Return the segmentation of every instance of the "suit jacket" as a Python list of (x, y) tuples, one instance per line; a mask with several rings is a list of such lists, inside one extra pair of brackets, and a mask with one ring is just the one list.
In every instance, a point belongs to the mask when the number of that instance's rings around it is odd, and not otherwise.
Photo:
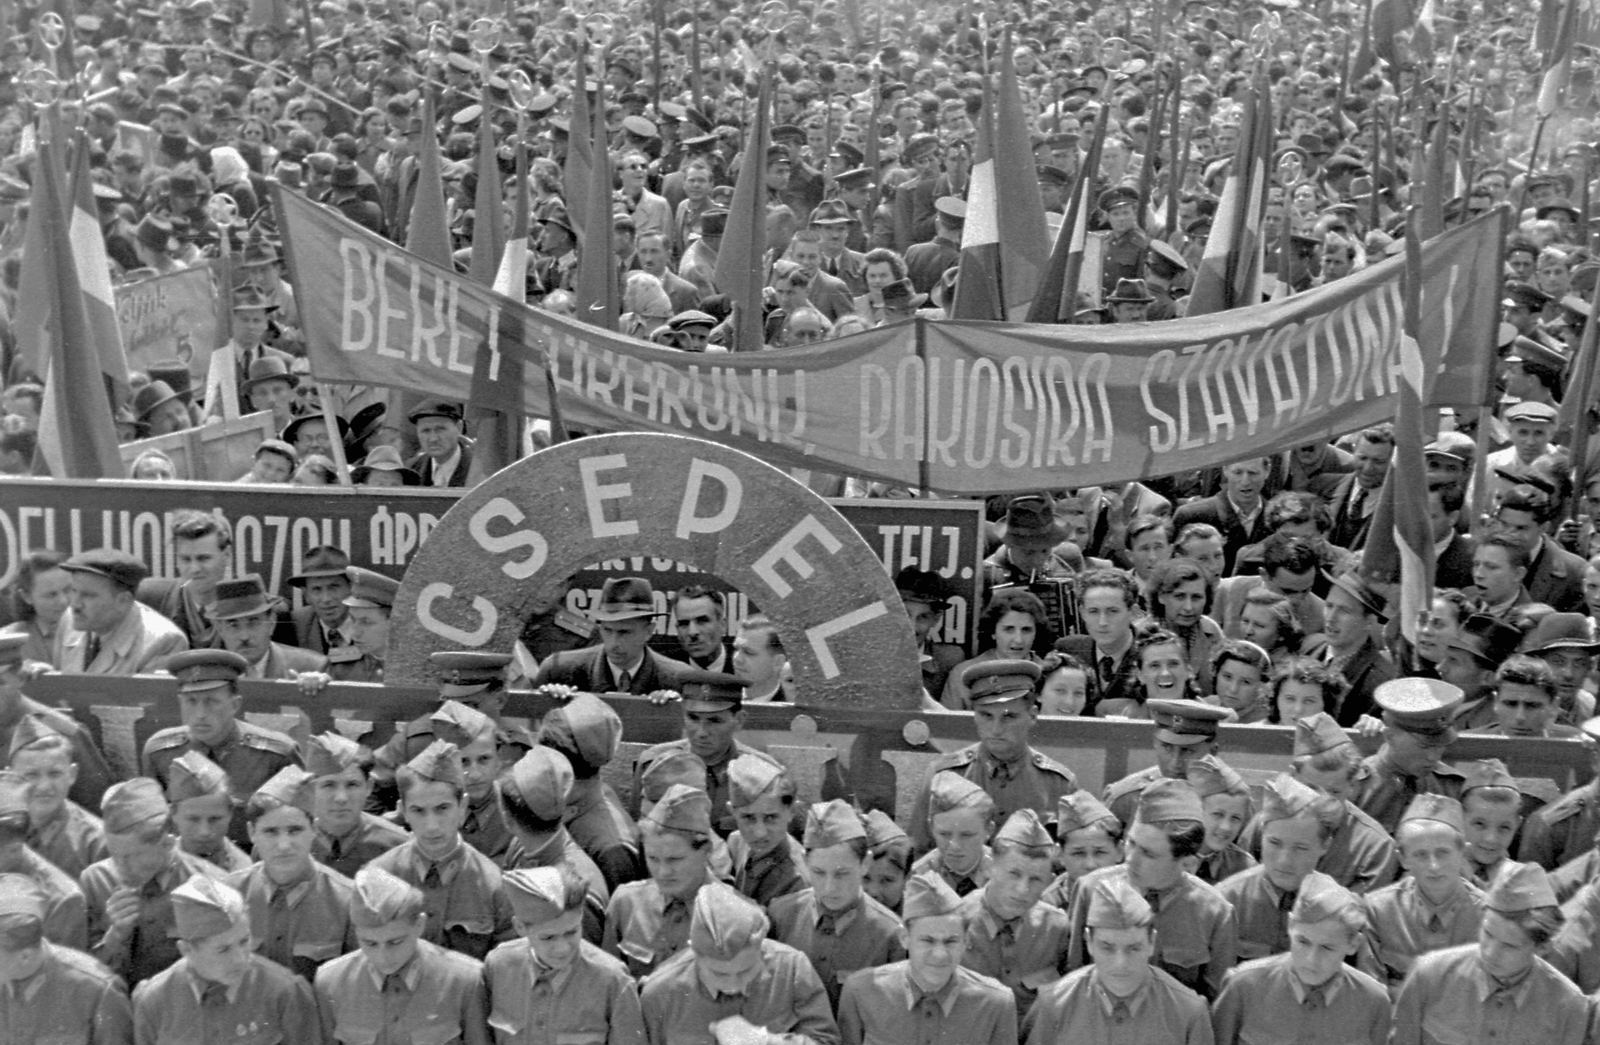
[(293, 637), (286, 640), (285, 634), (275, 635), (275, 640), (307, 650), (319, 655), (326, 655), (329, 651), (324, 632), (312, 607), (308, 606), (294, 610), (289, 616), (289, 630)]
[(1382, 683), (1398, 677), (1398, 671), (1386, 653), (1384, 653), (1370, 637), (1341, 671), (1350, 686), (1336, 714), (1338, 724), (1352, 728), (1361, 715), (1369, 713), (1373, 706), (1373, 692)]
[(1203, 522), (1215, 526), (1224, 536), (1225, 574), (1232, 574), (1237, 553), (1247, 545), (1263, 540), (1268, 535), (1264, 507), (1257, 511), (1253, 524), (1247, 530), (1225, 493), (1220, 492), (1210, 497), (1203, 498), (1178, 507), (1173, 515), (1173, 533), (1179, 533), (1190, 523)]
[[(466, 486), (466, 481), (471, 469), (472, 455), (472, 448), (470, 444), (462, 442), (459, 462), (447, 485), (450, 488), (461, 488)], [(407, 465), (420, 476), (424, 487), (433, 486), (433, 459), (426, 454), (418, 454)]]
[[(615, 675), (605, 659), (603, 647), (595, 647), (552, 654), (540, 667), (532, 682), (534, 690), (547, 683), (558, 683), (572, 686), (582, 692), (601, 693), (616, 691)], [(659, 689), (678, 689), (684, 667), (647, 648), (642, 666), (630, 683), (627, 692), (636, 695), (645, 695)]]
[(1352, 513), (1353, 490), (1357, 479), (1357, 473), (1352, 472), (1339, 476), (1331, 486), (1326, 483), (1316, 484), (1328, 492), (1323, 495), (1328, 499), (1332, 510), (1333, 522), (1327, 538), (1331, 544), (1352, 550), (1363, 548), (1370, 529), (1372, 514), (1375, 509), (1379, 490), (1367, 490), (1363, 514), (1358, 517)]
[(840, 255), (836, 262), (831, 262), (825, 255), (823, 261), (823, 270), (843, 281), (853, 297), (864, 295), (866, 291), (865, 271), (866, 267), (865, 255), (859, 251), (847, 248)]
[(86, 664), (89, 635), (74, 624), (71, 609), (64, 615), (56, 633), (53, 663), (62, 672), (122, 676), (161, 670), (170, 656), (188, 649), (189, 644), (177, 626), (153, 609), (135, 600), (126, 618), (110, 634), (102, 639), (97, 656)]
[(810, 283), (808, 289), (808, 296), (812, 304), (832, 323), (854, 311), (854, 303), (847, 286), (842, 280), (819, 270)]
[(1457, 533), (1436, 560), (1436, 570), (1435, 587), (1463, 589), (1473, 586), (1472, 571), (1472, 562), (1476, 544), (1475, 538)]
[(675, 312), (680, 312), (698, 309), (701, 297), (700, 292), (694, 284), (668, 269), (660, 279)]
[[(675, 636), (667, 636), (658, 643), (652, 639), (650, 649), (676, 664), (698, 667), (701, 665), (693, 664), (689, 656)], [(732, 666), (733, 640), (730, 636), (722, 640), (722, 659), (720, 673), (731, 675), (735, 674)]]
[(1559, 612), (1582, 612), (1584, 606), (1582, 582), (1587, 565), (1584, 559), (1559, 547), (1549, 536), (1543, 536), (1534, 562), (1524, 580), (1524, 586), (1533, 601), (1546, 603)]
[(290, 671), (298, 674), (310, 671), (324, 671), (327, 664), (326, 656), (304, 649), (272, 642), (267, 655), (262, 664), (261, 678), (269, 680), (285, 680), (290, 678)]

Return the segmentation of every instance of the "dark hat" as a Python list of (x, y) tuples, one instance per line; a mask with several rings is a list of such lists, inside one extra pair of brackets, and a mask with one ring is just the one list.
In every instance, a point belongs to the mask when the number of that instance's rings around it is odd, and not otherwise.
[(306, 552), (299, 572), (289, 578), (289, 585), (302, 588), (309, 579), (321, 577), (338, 577), (347, 578), (347, 572), (350, 562), (348, 554), (342, 549), (332, 546), (317, 546)]
[(359, 409), (349, 422), (349, 432), (348, 441), (352, 444), (359, 444), (377, 431), (381, 426), (387, 410), (386, 403), (373, 403)]
[(179, 693), (202, 691), (232, 685), (246, 674), (249, 666), (246, 660), (237, 653), (221, 649), (201, 649), (185, 651), (174, 655), (168, 660), (167, 669), (177, 680)]
[(779, 143), (774, 143), (768, 146), (766, 157), (768, 164), (792, 164), (792, 159), (788, 147)]
[(927, 295), (916, 292), (910, 280), (904, 278), (885, 285), (881, 292), (885, 307), (914, 309), (921, 306), (927, 299)]
[(1036, 166), (1036, 172), (1039, 182), (1067, 186), (1071, 184), (1071, 176), (1062, 168), (1049, 164), (1044, 164)]
[(303, 116), (309, 113), (319, 114), (325, 117), (329, 116), (327, 105), (319, 98), (312, 96), (301, 102), (298, 111), (298, 116)]
[[(309, 423), (316, 422), (325, 422), (325, 416), (320, 412), (295, 417), (280, 433), (280, 438), (293, 445), (300, 428)], [(342, 417), (336, 415), (335, 419), (341, 443), (347, 438), (349, 429), (348, 422)]]
[(77, 554), (63, 563), (61, 568), (69, 572), (91, 573), (104, 577), (129, 592), (136, 590), (139, 584), (149, 576), (149, 570), (143, 561), (125, 552), (107, 547)]
[(365, 568), (351, 566), (345, 571), (353, 589), (344, 601), (344, 605), (355, 608), (392, 608), (399, 586), (398, 581)]
[(810, 224), (814, 226), (825, 225), (844, 225), (854, 223), (854, 218), (850, 213), (847, 205), (836, 199), (829, 199), (824, 201), (811, 211)]
[(1295, 144), (1302, 152), (1312, 157), (1329, 154), (1329, 147), (1326, 141), (1320, 135), (1312, 133), (1304, 133), (1297, 138)]
[(137, 241), (150, 249), (163, 251), (176, 254), (181, 247), (174, 233), (174, 228), (171, 221), (152, 213), (144, 216), (134, 230)]
[(711, 209), (702, 213), (700, 223), (702, 234), (706, 236), (719, 236), (724, 234), (729, 212), (722, 209)]
[(836, 141), (833, 145), (833, 152), (852, 168), (858, 167), (865, 162), (865, 152), (848, 141)]
[(1020, 495), (1011, 499), (1007, 505), (1005, 519), (996, 525), (996, 532), (1002, 542), (1024, 548), (1045, 549), (1066, 541), (1069, 531), (1055, 516), (1055, 500), (1047, 493)]
[(1034, 695), (1041, 675), (1041, 667), (1029, 661), (1017, 660), (988, 660), (972, 663), (962, 672), (961, 681), (967, 687), (973, 706), (999, 703)]
[(345, 162), (336, 165), (333, 170), (330, 183), (332, 188), (343, 190), (354, 190), (360, 186), (360, 169), (355, 163)]
[(722, 673), (690, 668), (680, 672), (678, 691), (682, 699), (683, 711), (714, 713), (738, 708), (742, 705), (744, 688), (750, 684), (747, 680)]
[(902, 159), (909, 163), (938, 150), (939, 140), (936, 135), (923, 133), (913, 135), (903, 150)]
[(174, 391), (165, 381), (154, 380), (140, 388), (134, 397), (132, 408), (138, 422), (147, 422), (152, 412), (167, 402), (179, 398), (179, 393)]
[(414, 424), (423, 418), (436, 417), (447, 419), (460, 424), (463, 420), (463, 410), (460, 404), (441, 399), (426, 400), (408, 415), (408, 420)]
[(940, 610), (949, 607), (952, 597), (950, 585), (939, 573), (908, 566), (900, 570), (895, 577), (896, 588), (903, 601), (921, 603)]
[(1382, 621), (1387, 621), (1387, 600), (1383, 595), (1374, 589), (1358, 576), (1350, 573), (1344, 573), (1337, 575), (1324, 574), (1327, 580), (1334, 586), (1342, 590), (1369, 612)]
[(1496, 668), (1515, 651), (1522, 641), (1522, 632), (1514, 626), (1486, 614), (1472, 614), (1465, 619), (1455, 634), (1447, 643), (1448, 647), (1470, 654), (1484, 667), (1492, 669)]
[(490, 653), (475, 651), (442, 651), (429, 654), (430, 664), (440, 672), (439, 692), (442, 698), (455, 699), (503, 689), (506, 681), (506, 670), (513, 660), (512, 654)]
[(791, 143), (797, 145), (804, 145), (807, 141), (807, 135), (801, 127), (791, 124), (783, 124), (773, 127), (770, 133), (771, 141), (775, 143)]
[(667, 326), (675, 332), (691, 328), (704, 328), (708, 330), (717, 326), (718, 320), (713, 316), (700, 310), (686, 310), (670, 317), (667, 322)]
[(1119, 205), (1126, 204), (1137, 206), (1139, 201), (1139, 194), (1136, 187), (1124, 185), (1119, 185), (1110, 188), (1102, 192), (1098, 200), (1098, 207), (1103, 211), (1107, 211)]
[(1126, 302), (1131, 303), (1149, 303), (1155, 300), (1154, 296), (1150, 294), (1145, 279), (1133, 279), (1119, 278), (1113, 293), (1105, 298), (1108, 303)]
[(839, 187), (848, 187), (857, 183), (869, 181), (874, 177), (874, 171), (869, 167), (860, 167), (841, 173), (835, 177), (835, 184)]
[(1442, 739), (1454, 735), (1452, 725), (1454, 712), (1464, 699), (1464, 693), (1460, 688), (1441, 680), (1407, 676), (1390, 680), (1380, 684), (1374, 691), (1373, 700), (1381, 709), (1384, 723), (1409, 732), (1434, 739)]
[(1165, 241), (1152, 239), (1147, 254), (1147, 264), (1153, 274), (1170, 279), (1189, 269), (1189, 265), (1178, 251)]
[(205, 608), (206, 615), (213, 621), (236, 619), (270, 612), (278, 606), (279, 600), (269, 597), (260, 576), (252, 574), (245, 577), (221, 581), (216, 585), (214, 601)]
[(1188, 746), (1203, 743), (1215, 739), (1219, 723), (1232, 714), (1229, 710), (1192, 700), (1148, 700), (1145, 705), (1156, 725), (1156, 737), (1163, 742)]
[(1563, 198), (1558, 198), (1544, 203), (1536, 209), (1536, 219), (1543, 219), (1553, 211), (1563, 211), (1569, 214), (1574, 221), (1581, 220), (1581, 211), (1570, 201)]
[(603, 586), (598, 605), (589, 611), (591, 618), (597, 621), (608, 622), (659, 616), (664, 615), (655, 608), (653, 588), (647, 580), (636, 577), (610, 578)]
[(1504, 412), (1503, 420), (1507, 422), (1524, 422), (1551, 425), (1557, 424), (1559, 414), (1555, 407), (1536, 401), (1524, 401), (1513, 405)]
[(1565, 355), (1545, 344), (1530, 338), (1519, 335), (1511, 342), (1510, 353), (1506, 358), (1505, 362), (1531, 362), (1558, 369), (1565, 368), (1568, 361)]
[(1595, 639), (1592, 620), (1586, 615), (1575, 613), (1550, 613), (1541, 618), (1531, 633), (1522, 641), (1522, 651), (1534, 655), (1565, 649), (1575, 649), (1590, 655), (1600, 654), (1600, 642)]
[(1536, 287), (1523, 281), (1514, 280), (1506, 282), (1503, 291), (1503, 304), (1525, 307), (1531, 311), (1539, 311), (1550, 301), (1550, 297)]

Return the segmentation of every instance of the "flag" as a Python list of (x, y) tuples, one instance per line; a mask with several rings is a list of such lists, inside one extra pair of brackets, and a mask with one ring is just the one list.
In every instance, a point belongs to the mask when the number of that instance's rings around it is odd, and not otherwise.
[(1274, 142), (1270, 98), (1263, 78), (1258, 77), (1246, 95), (1238, 143), (1223, 189), (1206, 249), (1194, 277), (1187, 314), (1191, 317), (1261, 303), (1263, 238), (1261, 229)]
[[(521, 455), (523, 421), (520, 355), (514, 358), (491, 348), (487, 342), (480, 342), (475, 352), (467, 416), (475, 439), (468, 481), (475, 484), (517, 460)], [(505, 252), (502, 181), (495, 144), (491, 105), (485, 103), (479, 116), (479, 141), (474, 202), (473, 236), (468, 273), (475, 282), (495, 287)], [(526, 226), (522, 231), (526, 243)]]
[(128, 365), (123, 344), (103, 232), (100, 225), (88, 158), (89, 151), (87, 134), (80, 132), (75, 144), (72, 183), (73, 206), (69, 233), (85, 309), (104, 378), (113, 404), (124, 402), (131, 394)]
[(1379, 582), (1399, 582), (1398, 618), (1406, 638), (1415, 642), (1418, 613), (1431, 607), (1435, 562), (1427, 493), (1428, 485), (1424, 448), (1437, 431), (1429, 431), (1427, 407), (1441, 357), (1441, 345), (1420, 343), (1417, 333), (1421, 330), (1422, 245), (1419, 209), (1412, 207), (1405, 228), (1405, 264), (1402, 278), (1403, 326), (1399, 344), (1399, 380), (1395, 406), (1393, 458), (1380, 493), (1362, 563), (1363, 572)]
[[(1582, 337), (1571, 367), (1571, 377), (1566, 394), (1561, 403), (1557, 429), (1570, 433), (1570, 458), (1577, 480), (1577, 489), (1581, 492), (1594, 477), (1589, 462), (1590, 424), (1589, 413), (1595, 394), (1594, 384), (1600, 347), (1600, 323), (1591, 321), (1585, 324)], [(1600, 306), (1600, 284), (1591, 298), (1591, 310)]]
[(767, 274), (766, 239), (767, 193), (765, 180), (770, 137), (770, 115), (775, 68), (767, 67), (760, 76), (756, 104), (716, 266), (713, 284), (728, 298), (735, 311), (735, 338), (731, 351), (760, 351), (764, 346), (764, 288)]
[(1544, 70), (1535, 110), (1541, 119), (1551, 116), (1560, 104), (1569, 77), (1573, 46), (1578, 32), (1578, 0), (1543, 0), (1536, 29), (1535, 45), (1544, 54)]
[(974, 157), (952, 315), (953, 319), (1021, 320), (1027, 316), (1051, 263), (1051, 253), (1027, 120), (1023, 109), (1008, 28), (1003, 45), (998, 90), (985, 92), (985, 120), (980, 130), (979, 153)]
[(613, 245), (614, 190), (605, 116), (605, 86), (603, 81), (597, 85), (597, 92), (588, 116), (589, 141), (588, 168), (589, 181), (582, 195), (582, 213), (576, 215), (585, 234), (579, 246), (575, 290), (577, 317), (580, 321), (611, 331), (617, 330), (620, 313), (619, 273)]
[(568, 145), (563, 167), (562, 200), (579, 246), (584, 243), (586, 206), (591, 180), (593, 134), (587, 88), (587, 58), (584, 33), (577, 32), (577, 55), (574, 65), (574, 81), (572, 95), (572, 109), (568, 129)]
[[(1435, 109), (1435, 120), (1426, 151), (1426, 161), (1423, 173), (1425, 180), (1421, 195), (1418, 219), (1420, 237), (1425, 240), (1441, 234), (1445, 228), (1444, 203), (1453, 193), (1453, 182), (1448, 172), (1448, 156), (1452, 107), (1449, 99), (1445, 97)], [(1461, 202), (1463, 209), (1468, 201), (1463, 195)]]
[(1080, 167), (1066, 214), (1040, 285), (1027, 316), (1027, 323), (1073, 322), (1089, 222), (1096, 209), (1095, 183), (1107, 129), (1110, 106), (1101, 105), (1088, 150)]
[(444, 268), (453, 270), (452, 244), (442, 179), (442, 164), (437, 137), (437, 119), (432, 94), (426, 92), (423, 105), (422, 127), (417, 162), (418, 178), (407, 226), (406, 250)]
[[(70, 209), (61, 192), (65, 181), (59, 156), (58, 134), (40, 142), (30, 220), (43, 226), (39, 252), (25, 259), (25, 267), (41, 268), (48, 276), (47, 311), (40, 356), (44, 359), (45, 392), (38, 433), (38, 465), (55, 478), (121, 477), (124, 473), (110, 399), (117, 386), (127, 384), (125, 364), (117, 382), (106, 373), (104, 357), (95, 340), (102, 332), (92, 318), (79, 273), (83, 262), (75, 258)], [(102, 242), (101, 275), (109, 292), (109, 279), (105, 277)], [(97, 312), (104, 302), (93, 305)]]
[(1417, 11), (1412, 32), (1411, 45), (1413, 59), (1418, 65), (1431, 64), (1435, 53), (1435, 39), (1434, 26), (1436, 15), (1436, 7), (1435, 0), (1425, 0)]

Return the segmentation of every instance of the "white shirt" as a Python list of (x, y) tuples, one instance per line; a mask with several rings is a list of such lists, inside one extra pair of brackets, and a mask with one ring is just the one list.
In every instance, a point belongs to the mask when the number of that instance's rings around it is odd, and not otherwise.
[(447, 487), (461, 461), (461, 447), (459, 442), (451, 455), (442, 462), (435, 461), (432, 467), (431, 485), (435, 487)]

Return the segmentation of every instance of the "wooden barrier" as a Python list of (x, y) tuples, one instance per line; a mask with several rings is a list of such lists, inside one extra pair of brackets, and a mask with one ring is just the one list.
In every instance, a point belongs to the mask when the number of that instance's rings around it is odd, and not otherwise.
[(263, 440), (277, 437), (271, 411), (260, 411), (230, 420), (214, 420), (197, 427), (120, 444), (123, 462), (129, 466), (145, 451), (153, 449), (163, 451), (175, 462), (178, 479), (231, 483), (246, 475), (252, 467), (255, 450)]
[[(745, 740), (763, 747), (790, 767), (804, 801), (818, 798), (826, 764), (836, 759), (862, 807), (890, 810), (903, 822), (937, 755), (973, 742), (975, 735), (970, 712), (934, 713), (761, 705), (748, 708)], [(438, 697), (426, 688), (336, 683), (315, 698), (305, 699), (293, 683), (246, 681), (242, 686), (246, 719), (299, 736), (332, 729), (372, 746), (383, 743), (399, 724), (433, 710)], [(26, 691), (41, 702), (67, 709), (92, 729), (116, 772), (134, 776), (142, 744), (152, 732), (179, 723), (174, 681), (164, 676), (111, 677), (55, 674), (32, 680)], [(1151, 722), (1042, 717), (1033, 731), (1034, 745), (1074, 770), (1082, 786), (1097, 793), (1105, 784), (1154, 763)], [(1495, 757), (1504, 761), (1516, 776), (1550, 795), (1576, 787), (1594, 775), (1589, 745), (1571, 740), (1523, 740), (1467, 735), (1448, 752), (1450, 761)], [(624, 721), (623, 747), (605, 779), (630, 801), (632, 763), (644, 747), (680, 736), (680, 713), (675, 705), (656, 706), (639, 697), (607, 697)], [(1256, 782), (1288, 766), (1292, 731), (1282, 726), (1224, 725), (1219, 736), (1222, 757)], [(534, 724), (553, 703), (528, 693), (512, 692), (506, 706), (506, 716)], [(1361, 740), (1364, 750), (1376, 750), (1376, 741)]]

